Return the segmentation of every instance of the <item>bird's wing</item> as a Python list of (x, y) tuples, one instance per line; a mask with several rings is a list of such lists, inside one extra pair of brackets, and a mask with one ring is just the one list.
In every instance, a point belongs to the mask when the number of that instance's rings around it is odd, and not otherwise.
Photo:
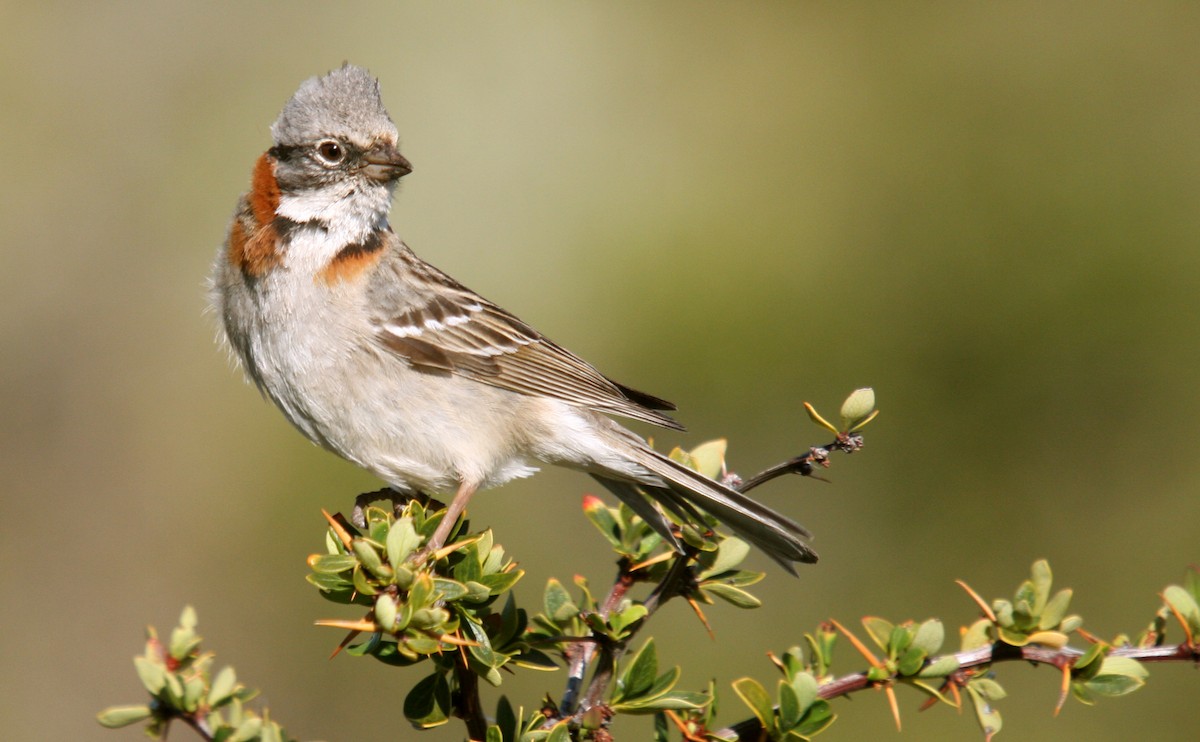
[(584, 360), (561, 347), (507, 311), (471, 291), (441, 271), (419, 259), (391, 233), (387, 235), (397, 244), (372, 275), (370, 302), (375, 312), (376, 339), (382, 346), (417, 369), (435, 373), (451, 373), (486, 384), (533, 396), (544, 396), (605, 413), (614, 414), (682, 431), (682, 425), (658, 410), (675, 410), (671, 403), (613, 382)]

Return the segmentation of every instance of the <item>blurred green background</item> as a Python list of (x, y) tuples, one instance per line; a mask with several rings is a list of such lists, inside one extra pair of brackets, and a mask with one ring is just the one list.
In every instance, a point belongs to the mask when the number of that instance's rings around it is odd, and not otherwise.
[[(339, 613), (304, 582), (305, 556), (322, 545), (321, 507), (343, 509), (374, 480), (304, 442), (232, 369), (216, 346), (202, 286), (232, 209), (280, 107), (302, 79), (352, 60), (377, 74), (415, 172), (403, 182), (393, 226), (421, 254), (625, 382), (676, 401), (690, 434), (658, 436), (663, 446), (729, 436), (732, 465), (747, 475), (823, 439), (801, 412), (804, 399), (833, 414), (850, 388), (875, 385), (883, 411), (860, 457), (836, 459), (832, 486), (794, 478), (760, 490), (760, 497), (810, 526), (823, 560), (794, 581), (762, 558), (764, 609), (713, 608), (714, 643), (682, 605), (671, 605), (652, 626), (664, 663), (686, 662), (686, 684), (774, 674), (763, 653), (783, 650), (826, 617), (942, 618), (952, 632), (977, 614), (952, 580), (963, 577), (985, 596), (1009, 595), (1036, 558), (1047, 557), (1093, 633), (1138, 632), (1158, 608), (1157, 592), (1197, 559), (1196, 371), (1200, 361), (1200, 5), (1176, 2), (1110, 3), (251, 3), (6, 3), (0, 6), (3, 140), (0, 293), (3, 496), (0, 502), (0, 725), (11, 740), (135, 740), (140, 731), (103, 732), (92, 717), (104, 706), (143, 698), (131, 663), (147, 622), (169, 630), (184, 603), (196, 605), (207, 644), (249, 684), (262, 688), (274, 715), (301, 739), (384, 740), (410, 737), (399, 702), (421, 673), (328, 654), (341, 635), (311, 623)], [(1059, 680), (1051, 670), (1005, 665), (1005, 739), (1193, 739), (1197, 685), (1192, 667), (1155, 667), (1143, 692), (1051, 717)], [(533, 603), (549, 575), (608, 580), (611, 558), (578, 509), (589, 478), (556, 470), (478, 497), (471, 511), (529, 570), (518, 592)], [(842, 719), (822, 739), (898, 739), (882, 694), (835, 703)], [(918, 695), (901, 692), (906, 739), (977, 739), (972, 719), (944, 709), (917, 715)], [(562, 691), (562, 675), (525, 674), (504, 688), (526, 706)], [(747, 715), (728, 690), (721, 706), (729, 723)], [(420, 737), (458, 740), (459, 724)], [(645, 737), (638, 725), (616, 728), (619, 740)], [(863, 665), (845, 650), (843, 670)]]

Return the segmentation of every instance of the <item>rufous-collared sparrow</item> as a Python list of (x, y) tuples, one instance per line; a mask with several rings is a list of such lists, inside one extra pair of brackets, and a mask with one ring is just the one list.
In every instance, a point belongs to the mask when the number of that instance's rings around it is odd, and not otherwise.
[(682, 427), (660, 411), (675, 409), (670, 403), (618, 384), (511, 314), (417, 257), (390, 229), (388, 214), (396, 183), (412, 169), (397, 148), (398, 132), (382, 103), (377, 81), (363, 68), (348, 65), (302, 84), (272, 126), (274, 145), (255, 163), (250, 191), (241, 198), (213, 271), (212, 297), (227, 339), (246, 373), (308, 439), (374, 473), (400, 493), (453, 494), (449, 511), (426, 547), (439, 549), (474, 492), (535, 473), (534, 461), (556, 464), (589, 472), (678, 549), (680, 544), (655, 500), (684, 522), (697, 520), (696, 508), (706, 511), (794, 573), (793, 562), (815, 562), (816, 554), (800, 539), (809, 535), (798, 523), (652, 450), (644, 440), (607, 417), (613, 414), (681, 431)]

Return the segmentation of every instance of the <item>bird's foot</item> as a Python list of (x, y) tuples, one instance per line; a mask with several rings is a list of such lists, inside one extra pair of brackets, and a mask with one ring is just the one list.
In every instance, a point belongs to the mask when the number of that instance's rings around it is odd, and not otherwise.
[(378, 490), (358, 495), (355, 499), (355, 503), (351, 516), (351, 521), (357, 528), (366, 528), (367, 524), (366, 517), (366, 509), (373, 503), (385, 500), (392, 503), (393, 514), (399, 518), (405, 505), (415, 499), (427, 504), (430, 498), (422, 493), (409, 494), (403, 493), (389, 487)]

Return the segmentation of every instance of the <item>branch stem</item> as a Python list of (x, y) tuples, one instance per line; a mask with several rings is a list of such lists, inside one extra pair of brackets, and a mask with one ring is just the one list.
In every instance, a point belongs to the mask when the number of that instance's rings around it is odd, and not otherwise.
[(468, 737), (471, 742), (481, 742), (485, 739), (488, 724), (479, 693), (479, 676), (469, 667), (465, 654), (466, 649), (464, 647), (455, 658), (454, 670), (459, 692), (455, 704), (455, 715), (462, 719), (467, 727)]
[[(1084, 654), (1083, 650), (1068, 645), (1058, 649), (1035, 645), (1016, 647), (998, 642), (979, 648), (959, 652), (952, 655), (960, 665), (956, 673), (1006, 661), (1023, 661), (1035, 664), (1047, 664), (1059, 668), (1068, 667)], [(1106, 656), (1131, 658), (1143, 662), (1173, 662), (1186, 661), (1200, 665), (1200, 646), (1182, 644), (1147, 647), (1127, 646), (1113, 648)], [(901, 681), (906, 678), (895, 676), (879, 682), (870, 680), (866, 672), (857, 672), (822, 684), (818, 690), (818, 697), (827, 700), (869, 688)], [(750, 718), (714, 733), (718, 737), (757, 740), (764, 730), (758, 718)], [(935, 657), (928, 660), (928, 665), (937, 662), (940, 658)]]
[(839, 433), (836, 440), (823, 446), (814, 446), (805, 453), (770, 467), (746, 479), (734, 487), (739, 491), (746, 492), (776, 478), (789, 474), (798, 474), (802, 476), (813, 476), (816, 468), (828, 466), (829, 454), (834, 451), (852, 453), (863, 447), (863, 437), (857, 433)]

